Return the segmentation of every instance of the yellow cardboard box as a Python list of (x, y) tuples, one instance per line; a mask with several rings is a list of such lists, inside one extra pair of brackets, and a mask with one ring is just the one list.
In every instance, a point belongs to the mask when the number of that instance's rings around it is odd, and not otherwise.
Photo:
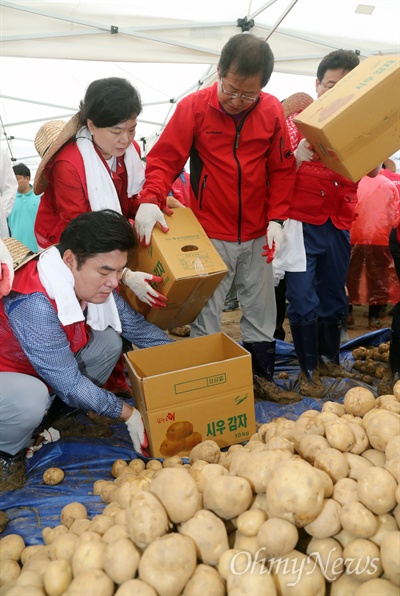
[(157, 290), (168, 298), (167, 307), (157, 310), (138, 300), (132, 292), (124, 287), (123, 292), (125, 299), (149, 321), (164, 329), (170, 328), (191, 323), (197, 316), (227, 272), (227, 267), (190, 208), (180, 208), (174, 210), (173, 216), (165, 216), (170, 231), (166, 234), (156, 226), (153, 231), (150, 247), (139, 246), (129, 266), (134, 269), (151, 273), (163, 278), (163, 282), (153, 285)]
[(400, 56), (371, 56), (350, 72), (330, 90), (325, 93), (297, 116), (294, 120), (298, 128), (312, 145), (323, 163), (329, 168), (355, 182), (372, 170), (400, 148)]
[(149, 451), (153, 457), (183, 456), (188, 455), (195, 444), (208, 439), (216, 441), (221, 448), (248, 440), (255, 432), (255, 415), (251, 355), (241, 346), (222, 332), (211, 335), (129, 352), (125, 357), (137, 407), (142, 415), (149, 440)]

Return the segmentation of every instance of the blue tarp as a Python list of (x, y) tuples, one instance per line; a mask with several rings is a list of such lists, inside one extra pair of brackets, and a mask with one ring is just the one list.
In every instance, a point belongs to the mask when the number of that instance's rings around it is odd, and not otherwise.
[[(10, 520), (1, 537), (11, 533), (21, 534), (27, 545), (42, 544), (41, 530), (47, 526), (53, 527), (60, 524), (61, 509), (70, 502), (79, 501), (87, 507), (89, 519), (103, 511), (105, 505), (98, 496), (93, 495), (93, 485), (96, 480), (103, 479), (112, 480), (111, 471), (112, 464), (118, 459), (130, 460), (139, 456), (133, 451), (125, 424), (119, 423), (111, 426), (112, 436), (106, 439), (80, 438), (61, 438), (58, 442), (45, 445), (27, 462), (26, 484), (24, 488), (12, 491), (0, 493), (0, 509), (6, 513)], [(263, 424), (277, 417), (297, 419), (300, 414), (309, 409), (320, 410), (324, 402), (329, 400), (342, 401), (347, 390), (354, 385), (362, 385), (372, 390), (376, 396), (376, 388), (350, 379), (335, 379), (323, 378), (327, 388), (326, 396), (317, 400), (306, 398), (297, 403), (284, 405), (263, 401), (256, 401), (255, 408), (257, 422)], [(276, 382), (283, 388), (293, 389), (299, 370), (292, 344), (277, 340)], [(350, 352), (357, 346), (377, 345), (390, 340), (390, 329), (383, 329), (360, 337), (341, 346), (341, 362), (349, 371), (354, 361)], [(65, 480), (57, 486), (49, 486), (43, 483), (43, 472), (50, 467), (61, 467), (65, 473)], [(285, 381), (277, 378), (283, 370), (290, 376)], [(76, 422), (85, 423), (85, 417), (79, 414)]]

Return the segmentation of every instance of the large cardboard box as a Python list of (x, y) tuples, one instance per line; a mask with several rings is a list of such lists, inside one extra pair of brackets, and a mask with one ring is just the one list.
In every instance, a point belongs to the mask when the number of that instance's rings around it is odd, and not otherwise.
[(195, 444), (208, 439), (215, 441), (221, 448), (248, 440), (255, 431), (255, 415), (251, 355), (241, 346), (222, 332), (207, 336), (189, 339), (160, 346), (129, 352), (125, 357), (137, 407), (142, 415), (149, 440), (149, 449), (152, 456), (161, 458), (176, 455), (188, 455)]
[(228, 271), (227, 267), (190, 208), (174, 209), (174, 214), (166, 217), (170, 232), (165, 233), (156, 226), (153, 231), (150, 247), (139, 246), (129, 266), (134, 269), (151, 273), (162, 277), (163, 281), (155, 285), (156, 289), (168, 298), (167, 307), (157, 310), (138, 300), (131, 290), (123, 288), (124, 298), (149, 321), (164, 329), (192, 323)]
[(312, 145), (323, 163), (336, 172), (355, 182), (372, 170), (380, 163), (400, 149), (400, 56), (374, 56), (366, 59), (349, 73), (330, 90), (325, 93), (297, 116), (294, 120), (298, 128)]

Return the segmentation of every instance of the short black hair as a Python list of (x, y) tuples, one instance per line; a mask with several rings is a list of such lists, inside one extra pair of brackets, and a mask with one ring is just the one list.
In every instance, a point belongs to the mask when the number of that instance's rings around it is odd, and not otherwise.
[(81, 126), (85, 126), (88, 119), (92, 120), (95, 126), (99, 128), (111, 127), (121, 122), (125, 122), (129, 119), (139, 115), (142, 110), (141, 99), (139, 93), (128, 80), (117, 77), (110, 77), (93, 81), (87, 88), (84, 99), (80, 103), (79, 119)]
[(273, 71), (274, 63), (274, 55), (268, 43), (264, 40), (249, 33), (242, 33), (231, 37), (222, 49), (218, 65), (220, 70), (221, 77), (225, 77), (229, 70), (239, 76), (245, 77), (257, 75), (261, 75), (261, 86), (264, 87), (268, 82)]
[(318, 67), (317, 72), (317, 80), (321, 82), (327, 70), (331, 70), (342, 69), (349, 72), (360, 64), (360, 57), (353, 51), (340, 49), (331, 52), (323, 58)]
[(117, 250), (124, 252), (128, 252), (137, 246), (137, 242), (133, 228), (126, 218), (117, 212), (109, 209), (83, 213), (71, 220), (61, 235), (58, 248), (62, 256), (68, 248), (73, 252), (77, 260), (77, 265), (80, 268), (86, 260), (99, 254), (111, 252)]
[(31, 177), (31, 172), (29, 168), (24, 164), (20, 163), (13, 166), (13, 170), (15, 175), (20, 175), (26, 177)]

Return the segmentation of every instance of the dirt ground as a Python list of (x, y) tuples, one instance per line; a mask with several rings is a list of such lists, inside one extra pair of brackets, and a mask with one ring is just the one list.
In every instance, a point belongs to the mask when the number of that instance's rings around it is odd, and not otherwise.
[[(354, 325), (353, 325), (347, 329), (348, 339), (347, 341), (372, 332), (373, 330), (368, 327), (368, 306), (356, 305), (353, 308)], [(240, 324), (241, 312), (240, 308), (234, 311), (222, 313), (222, 331), (236, 341), (241, 341)], [(283, 326), (286, 334), (285, 337), (285, 341), (291, 343), (292, 339), (289, 322), (286, 317)], [(391, 316), (387, 316), (381, 320), (383, 327), (390, 327), (392, 320)], [(174, 339), (179, 340), (184, 338), (173, 336)], [(390, 311), (391, 305), (389, 305), (388, 310)]]

